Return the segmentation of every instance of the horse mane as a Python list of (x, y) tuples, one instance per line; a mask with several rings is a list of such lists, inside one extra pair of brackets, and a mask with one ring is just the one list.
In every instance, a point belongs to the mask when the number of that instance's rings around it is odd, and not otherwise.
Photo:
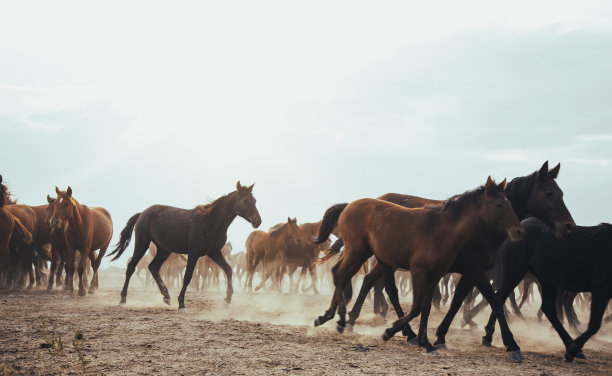
[(269, 231), (270, 236), (276, 236), (281, 234), (287, 225), (287, 223), (280, 223), (282, 224), (278, 224), (272, 227)]
[(4, 207), (5, 201), (5, 196), (7, 192), (7, 189), (5, 185), (1, 183), (0, 184), (0, 207)]
[(467, 205), (477, 203), (479, 199), (483, 194), (485, 189), (484, 184), (472, 190), (469, 190), (461, 194), (455, 195), (442, 202), (439, 204), (429, 204), (423, 207), (427, 209), (430, 214), (430, 218), (436, 216), (444, 212), (450, 213), (451, 218), (457, 218), (463, 211)]
[(0, 183), (0, 207), (2, 207), (5, 205), (10, 205), (18, 203), (16, 202), (18, 201), (12, 199), (10, 191), (4, 183)]
[(200, 219), (204, 219), (210, 216), (214, 215), (215, 211), (219, 208), (224, 206), (222, 204), (229, 200), (234, 198), (237, 190), (226, 195), (224, 195), (207, 204), (199, 205), (195, 207), (196, 216)]
[(505, 194), (509, 197), (516, 197), (518, 196), (525, 197), (539, 178), (538, 171), (536, 171), (531, 174), (526, 176), (517, 177), (513, 179), (506, 185)]

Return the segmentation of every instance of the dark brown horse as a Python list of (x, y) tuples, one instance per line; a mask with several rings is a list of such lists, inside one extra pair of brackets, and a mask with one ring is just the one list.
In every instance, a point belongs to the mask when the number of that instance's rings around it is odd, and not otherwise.
[(428, 341), (426, 329), (434, 289), (441, 277), (449, 271), (462, 247), (479, 231), (487, 229), (507, 234), (511, 239), (520, 240), (524, 231), (504, 193), (505, 182), (497, 186), (489, 176), (485, 185), (452, 198), (437, 206), (430, 205), (423, 208), (406, 208), (386, 201), (371, 199), (361, 199), (349, 204), (334, 205), (325, 213), (317, 242), (327, 240), (330, 232), (337, 225), (344, 241), (345, 250), (340, 261), (333, 269), (335, 290), (331, 305), (325, 314), (315, 319), (315, 326), (329, 320), (338, 308), (340, 319), (338, 325), (344, 328), (346, 311), (344, 291), (351, 278), (371, 255), (375, 255), (378, 261), (387, 267), (383, 269), (385, 279), (394, 282), (393, 268), (410, 269), (413, 286), (413, 305), (410, 313), (394, 323), (382, 336), (386, 341), (407, 325), (412, 318), (421, 315), (418, 343), (430, 353), (436, 350)]
[[(53, 213), (50, 219), (51, 225), (57, 230), (62, 230), (65, 243), (65, 265), (66, 277), (64, 287), (64, 291), (71, 294), (73, 290), (73, 279), (75, 268), (76, 251), (80, 252), (80, 261), (77, 269), (79, 277), (79, 296), (85, 296), (85, 291), (83, 276), (85, 271), (87, 258), (90, 259), (93, 270), (93, 276), (89, 288), (89, 294), (93, 294), (98, 285), (98, 268), (111, 240), (113, 229), (111, 217), (107, 210), (103, 208), (90, 208), (79, 203), (72, 195), (72, 190), (69, 186), (66, 191), (61, 191), (56, 187), (57, 198), (53, 204)], [(94, 251), (100, 249), (98, 257), (96, 257)]]
[(198, 259), (206, 254), (224, 270), (227, 282), (226, 301), (229, 305), (233, 293), (231, 268), (220, 252), (227, 240), (227, 229), (237, 216), (244, 218), (256, 229), (261, 223), (261, 218), (255, 205), (256, 201), (252, 194), (253, 185), (244, 188), (238, 181), (235, 191), (221, 197), (209, 204), (198, 206), (193, 209), (184, 209), (162, 205), (154, 205), (131, 217), (122, 232), (116, 248), (110, 255), (114, 255), (113, 261), (118, 259), (128, 246), (134, 231), (136, 240), (133, 256), (127, 267), (125, 283), (121, 293), (121, 305), (126, 302), (129, 281), (138, 263), (149, 247), (149, 243), (153, 242), (157, 248), (157, 252), (149, 268), (164, 298), (164, 302), (169, 305), (170, 299), (167, 288), (161, 278), (159, 272), (160, 268), (171, 252), (187, 254), (188, 258), (182, 288), (178, 298), (179, 310), (185, 311), (184, 297)]
[[(62, 277), (62, 269), (65, 269), (66, 244), (63, 229), (57, 229), (51, 226), (51, 217), (53, 216), (54, 204), (56, 199), (47, 195), (47, 200), (48, 204), (45, 207), (45, 212), (39, 216), (39, 221), (41, 216), (42, 216), (44, 224), (48, 225), (50, 228), (48, 235), (48, 242), (51, 246), (51, 253), (50, 268), (47, 291), (53, 291), (54, 281), (58, 287), (63, 284)], [(41, 226), (43, 232), (45, 228)]]
[(271, 228), (269, 232), (261, 231), (253, 231), (248, 237), (245, 243), (247, 254), (247, 288), (252, 291), (252, 281), (255, 270), (259, 263), (262, 262), (263, 266), (262, 280), (255, 290), (256, 291), (265, 286), (266, 281), (276, 273), (278, 286), (280, 286), (280, 281), (285, 263), (285, 257), (287, 248), (291, 246), (297, 245), (300, 236), (299, 229), (296, 218), (292, 219), (288, 218), (287, 222), (275, 225)]

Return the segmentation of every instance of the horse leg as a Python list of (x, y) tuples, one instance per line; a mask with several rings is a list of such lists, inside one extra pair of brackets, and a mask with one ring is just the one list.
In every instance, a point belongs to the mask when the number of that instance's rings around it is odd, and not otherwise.
[(60, 255), (59, 263), (58, 267), (56, 271), (56, 286), (60, 287), (64, 285), (65, 288), (65, 282), (62, 278), (62, 270), (66, 271), (65, 270), (66, 258), (66, 250), (64, 250)]
[[(386, 264), (379, 260), (377, 264), (381, 266), (380, 267), (383, 273), (384, 288), (395, 311), (398, 318), (404, 317), (404, 312), (400, 304), (397, 286), (395, 282), (395, 270), (390, 265)], [(402, 330), (402, 334), (406, 336), (407, 342), (412, 344), (412, 342), (417, 336), (412, 329), (409, 323), (406, 323), (405, 327)], [(385, 300), (385, 305), (387, 305)]]
[(127, 265), (126, 270), (126, 276), (123, 287), (121, 293), (121, 299), (119, 304), (126, 304), (127, 293), (129, 282), (140, 260), (148, 250), (149, 244), (148, 239), (140, 238), (137, 234), (133, 255)]
[(380, 278), (373, 286), (374, 306), (374, 313), (383, 316), (381, 317), (386, 317), (387, 312), (389, 307), (385, 297), (383, 293), (383, 289), (385, 288), (385, 282), (384, 278)]
[(274, 259), (267, 255), (265, 255), (263, 261), (262, 279), (258, 286), (255, 287), (255, 291), (257, 291), (263, 287), (264, 287), (268, 279), (273, 276), (276, 267), (276, 263)]
[(565, 356), (566, 361), (571, 362), (574, 357), (585, 358), (581, 350), (587, 340), (595, 334), (600, 329), (603, 316), (609, 301), (609, 299), (606, 293), (602, 291), (593, 291), (592, 293), (591, 312), (588, 325), (587, 330), (573, 341), (567, 349)]
[[(541, 285), (542, 293), (542, 310), (560, 337), (566, 348), (566, 361), (571, 362), (578, 351), (568, 359), (568, 353), (570, 345), (574, 342), (568, 332), (566, 331), (557, 314), (556, 301), (558, 297), (558, 289), (552, 286), (543, 284)], [(580, 351), (580, 348), (576, 349)]]
[(349, 319), (347, 323), (347, 329), (352, 330), (356, 320), (359, 317), (362, 307), (369, 292), (377, 281), (382, 278), (382, 268), (377, 265), (365, 275), (360, 289), (359, 294), (354, 304), (352, 309), (349, 313)]
[(442, 309), (441, 308), (441, 305), (440, 307), (442, 297), (440, 289), (440, 285), (441, 284), (437, 283), (434, 289), (432, 299), (432, 303), (434, 307), (438, 310)]
[[(93, 294), (94, 290), (98, 289), (99, 285), (98, 278), (98, 271), (99, 267), (109, 245), (107, 244), (100, 249), (98, 255), (94, 259), (90, 259), (93, 271), (93, 274), (90, 285), (89, 294)], [(94, 253), (94, 257), (96, 255), (93, 251), (90, 253)]]
[[(461, 327), (468, 325), (472, 328), (476, 327), (478, 325), (472, 321), (473, 317), (479, 313), (485, 305), (485, 300), (481, 301), (478, 305), (474, 305), (475, 299), (477, 294), (473, 287), (475, 282), (471, 281), (472, 287), (468, 292), (464, 300), (465, 302), (463, 309), (463, 318), (461, 323)], [(464, 275), (461, 279), (463, 280)]]
[[(323, 324), (333, 318), (334, 315), (338, 306), (338, 297), (341, 293), (341, 289), (340, 291), (336, 285), (333, 293), (331, 302), (329, 307), (322, 316), (317, 317), (314, 322), (314, 326), (316, 327)], [(340, 260), (331, 270), (334, 282), (335, 280), (335, 275), (342, 260)]]
[(308, 265), (308, 270), (311, 277), (311, 281), (313, 292), (313, 293), (318, 295), (319, 293), (318, 291), (316, 281), (317, 283), (317, 276), (316, 271), (313, 265)]
[(438, 327), (436, 331), (437, 340), (435, 341), (434, 346), (439, 349), (446, 349), (445, 338), (451, 323), (466, 298), (472, 290), (474, 286), (472, 279), (463, 275), (460, 279), (453, 296), (449, 310), (441, 323)]
[[(155, 256), (149, 265), (148, 268), (157, 284), (160, 291), (163, 296), (163, 302), (170, 306), (170, 297), (166, 286), (160, 275), (160, 270), (163, 264), (170, 255), (170, 251), (163, 249), (157, 244), (157, 252)], [(127, 296), (127, 283), (129, 282), (129, 278), (127, 276), (127, 270), (126, 272), (126, 285), (124, 286), (125, 294)], [(124, 301), (124, 293), (122, 290), (122, 301)], [(146, 252), (146, 248), (142, 253)], [(134, 268), (137, 263), (134, 264)], [(133, 267), (131, 270), (133, 271)]]
[(195, 250), (191, 250), (188, 254), (186, 269), (183, 278), (183, 284), (178, 297), (179, 311), (186, 312), (184, 301), (186, 290), (191, 280), (195, 266), (197, 263), (199, 256)]
[(77, 269), (79, 277), (79, 287), (78, 296), (85, 296), (86, 294), (85, 287), (84, 274), (88, 257), (91, 252), (90, 248), (91, 244), (85, 244), (80, 250), (80, 257), (79, 264)]
[(428, 319), (432, 304), (432, 299), (435, 293), (435, 291), (437, 288), (439, 293), (439, 279), (436, 279), (433, 284), (429, 283), (425, 287), (424, 295), (422, 299), (423, 304), (422, 306), (419, 330), (418, 336), (418, 340), (419, 346), (424, 347), (428, 353), (437, 354), (436, 348), (430, 343), (427, 337), (427, 331)]
[(65, 292), (71, 295), (74, 289), (73, 284), (73, 277), (75, 270), (75, 256), (76, 250), (70, 246), (68, 246), (65, 253), (65, 262), (64, 266), (65, 270), (64, 291)]
[(509, 353), (512, 361), (521, 362), (524, 358), (517, 343), (515, 341), (512, 333), (507, 323), (504, 313), (502, 304), (495, 294), (487, 276), (486, 273), (478, 273), (474, 278), (477, 287), (483, 296), (484, 300), (488, 302), (493, 312), (497, 316), (504, 345)]
[(225, 275), (226, 283), (226, 296), (225, 300), (226, 304), (230, 304), (233, 293), (233, 289), (232, 268), (225, 259), (221, 251), (209, 256), (223, 271)]

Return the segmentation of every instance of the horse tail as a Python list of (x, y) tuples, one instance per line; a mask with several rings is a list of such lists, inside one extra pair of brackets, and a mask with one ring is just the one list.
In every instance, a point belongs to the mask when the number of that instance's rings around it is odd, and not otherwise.
[(116, 255), (110, 261), (114, 261), (118, 259), (129, 245), (130, 243), (135, 224), (141, 214), (142, 213), (137, 213), (130, 218), (127, 223), (125, 227), (120, 234), (120, 239), (115, 248), (108, 256)]
[(33, 236), (31, 232), (26, 228), (18, 218), (14, 216), (15, 227), (17, 231), (26, 244), (29, 245), (33, 242)]
[[(315, 244), (320, 244), (326, 241), (329, 237), (333, 230), (337, 227), (337, 223), (340, 215), (348, 205), (348, 203), (341, 204), (337, 204), (327, 209), (321, 222), (318, 236), (313, 240)], [(325, 253), (325, 256), (317, 261), (318, 264), (325, 262), (340, 252), (343, 245), (343, 241), (340, 237)]]

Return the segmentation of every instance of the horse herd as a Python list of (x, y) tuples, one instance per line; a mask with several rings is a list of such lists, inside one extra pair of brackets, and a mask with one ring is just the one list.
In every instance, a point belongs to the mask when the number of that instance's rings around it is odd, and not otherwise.
[[(546, 161), (540, 169), (530, 174), (497, 184), (489, 177), (484, 185), (445, 200), (438, 200), (392, 193), (373, 199), (364, 199), (330, 206), (320, 222), (298, 225), (295, 217), (266, 231), (254, 230), (246, 240), (246, 254), (241, 254), (246, 274), (245, 286), (251, 291), (255, 270), (261, 264), (262, 278), (255, 290), (264, 287), (269, 279), (278, 288), (285, 273), (292, 276), (297, 268), (302, 267), (300, 278), (308, 271), (312, 280), (311, 289), (317, 294), (315, 265), (337, 260), (330, 273), (334, 288), (330, 307), (313, 323), (318, 327), (338, 314), (337, 331), (351, 331), (370, 291), (374, 289), (375, 312), (386, 312), (385, 291), (399, 319), (381, 335), (385, 341), (401, 331), (409, 343), (421, 346), (431, 355), (446, 347), (446, 335), (453, 319), (467, 297), (477, 288), (492, 310), (482, 345), (490, 346), (495, 325), (498, 320), (503, 341), (511, 360), (521, 362), (524, 358), (506, 320), (504, 303), (509, 296), (517, 311), (513, 293), (520, 282), (530, 280), (537, 283), (542, 295), (542, 310), (566, 346), (565, 359), (585, 358), (582, 348), (587, 340), (598, 331), (612, 294), (612, 225), (605, 224), (589, 227), (576, 226), (563, 200), (563, 193), (556, 181), (561, 165), (550, 169)], [(54, 277), (59, 278), (62, 263), (66, 272), (64, 290), (72, 294), (75, 263), (78, 257), (79, 295), (85, 295), (87, 259), (93, 271), (88, 293), (93, 293), (98, 286), (98, 269), (112, 236), (112, 221), (106, 209), (86, 207), (73, 198), (70, 186), (65, 192), (56, 188), (57, 198), (47, 197), (48, 204), (34, 207), (14, 203), (0, 176), (0, 285), (23, 287), (27, 274), (38, 279), (43, 264), (51, 260), (48, 290), (52, 290)], [(185, 292), (196, 270), (208, 270), (214, 262), (225, 274), (227, 287), (225, 301), (230, 304), (233, 292), (233, 267), (228, 262), (227, 229), (238, 215), (257, 229), (262, 222), (251, 187), (243, 186), (238, 182), (234, 191), (208, 204), (189, 209), (154, 205), (131, 217), (122, 231), (117, 246), (109, 255), (116, 261), (129, 246), (133, 233), (135, 239), (134, 252), (128, 263), (120, 304), (126, 303), (129, 281), (149, 249), (148, 268), (166, 303), (170, 305), (170, 296), (160, 271), (174, 252), (185, 264), (182, 286), (178, 298), (179, 310), (185, 310)], [(591, 315), (586, 331), (576, 338), (570, 336), (559, 319), (557, 301), (564, 303), (569, 320), (573, 301), (579, 292), (590, 292)], [(447, 286), (450, 274), (455, 273), (455, 289), (448, 312), (436, 331), (436, 341), (431, 345), (426, 334), (431, 305), (440, 302), (440, 279)], [(398, 281), (403, 291), (408, 270), (413, 297), (410, 311), (406, 315), (399, 302)], [(347, 306), (352, 296), (352, 279), (360, 270), (367, 271), (356, 300), (347, 317)], [(411, 329), (410, 320), (421, 315), (418, 334)], [(467, 323), (481, 307), (481, 303), (472, 311), (463, 314)], [(330, 248), (332, 233), (338, 238)], [(204, 266), (201, 256), (207, 256), (208, 266)], [(528, 295), (527, 286), (523, 291), (523, 302)]]

